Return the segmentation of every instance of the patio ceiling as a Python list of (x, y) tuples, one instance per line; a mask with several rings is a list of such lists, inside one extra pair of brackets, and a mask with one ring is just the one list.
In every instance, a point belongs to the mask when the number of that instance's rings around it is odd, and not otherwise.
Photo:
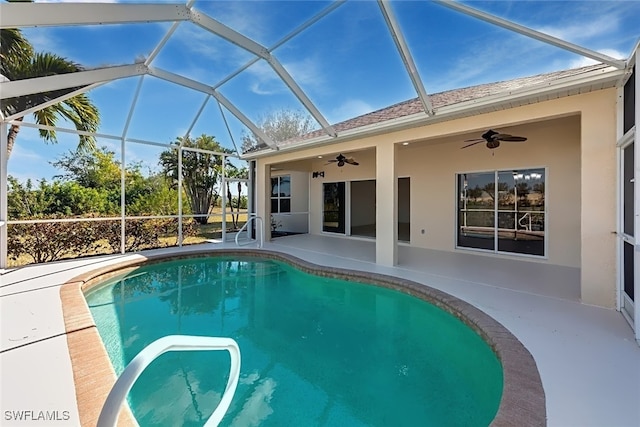
[[(0, 82), (0, 98), (4, 99), (53, 90), (80, 88), (47, 103), (30, 109), (1, 116), (2, 121), (11, 123), (30, 112), (87, 91), (92, 91), (119, 80), (138, 78), (133, 98), (125, 109), (129, 111), (120, 130), (107, 129), (103, 136), (142, 141), (129, 133), (129, 126), (138, 108), (141, 89), (146, 76), (201, 93), (201, 105), (182, 126), (188, 136), (203, 118), (207, 105), (213, 97), (229, 134), (233, 132), (227, 122), (225, 110), (238, 120), (235, 129), (247, 129), (258, 137), (272, 151), (281, 148), (280, 143), (272, 140), (259, 128), (251, 117), (256, 115), (252, 102), (238, 101), (222, 94), (227, 87), (242, 84), (248, 70), (262, 65), (262, 72), (271, 74), (288, 93), (289, 100), (296, 100), (316, 121), (318, 128), (312, 143), (328, 143), (367, 134), (380, 129), (381, 125), (354, 127), (341, 131), (330, 121), (305, 88), (311, 86), (303, 73), (292, 72), (274, 51), (278, 49), (285, 57), (287, 48), (294, 49), (295, 37), (330, 20), (346, 2), (338, 1), (325, 4), (318, 10), (305, 9), (293, 28), (280, 33), (278, 40), (257, 41), (250, 37), (252, 28), (234, 29), (231, 24), (224, 24), (216, 15), (216, 5), (221, 3), (189, 1), (185, 4), (68, 3), (1, 3), (0, 28), (45, 29), (49, 27), (74, 27), (78, 26), (132, 28), (142, 31), (149, 27), (156, 32), (160, 29), (165, 32), (149, 50), (150, 54), (131, 58), (128, 64), (115, 65), (117, 58), (104, 58), (111, 65), (91, 64), (91, 60), (82, 61), (87, 71), (22, 80)], [(399, 62), (412, 89), (421, 107), (413, 115), (388, 122), (388, 126), (409, 126), (419, 122), (445, 120), (462, 115), (476, 114), (506, 103), (512, 106), (528, 97), (544, 98), (560, 91), (567, 91), (596, 83), (600, 88), (618, 83), (625, 72), (627, 62), (510, 21), (455, 1), (439, 0), (428, 6), (450, 9), (461, 15), (483, 21), (540, 42), (608, 65), (605, 71), (568, 78), (553, 87), (535, 87), (515, 91), (508, 89), (488, 96), (483, 100), (438, 107), (422, 76), (413, 53), (418, 48), (409, 43), (393, 2), (377, 1), (380, 17), (395, 48), (395, 61)], [(202, 40), (209, 47), (222, 40), (238, 48), (236, 57), (217, 67), (215, 49), (201, 53), (200, 71), (191, 74), (179, 69), (165, 69), (163, 55), (176, 53), (176, 43), (190, 43), (178, 31), (181, 26), (190, 26), (193, 36), (192, 43)], [(274, 104), (262, 99), (260, 104), (272, 109)], [(213, 69), (230, 70), (225, 73), (206, 72)], [(157, 137), (150, 137), (147, 143), (158, 143)], [(237, 66), (239, 58), (246, 59), (243, 65)], [(24, 126), (39, 127), (25, 120)], [(439, 58), (430, 58), (436, 64)], [(126, 42), (121, 49), (127, 51)]]

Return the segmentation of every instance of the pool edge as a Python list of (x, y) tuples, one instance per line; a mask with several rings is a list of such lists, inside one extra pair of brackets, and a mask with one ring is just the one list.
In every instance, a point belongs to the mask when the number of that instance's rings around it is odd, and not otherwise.
[[(383, 274), (321, 266), (284, 253), (261, 249), (209, 249), (182, 253), (156, 254), (133, 260), (121, 262), (84, 273), (66, 282), (60, 291), (72, 365), (79, 413), (83, 425), (84, 419), (93, 420), (89, 425), (94, 425), (108, 393), (116, 379), (115, 374), (83, 294), (99, 281), (120, 274), (123, 270), (157, 262), (187, 258), (198, 258), (212, 256), (251, 256), (273, 259), (286, 262), (306, 272), (322, 276), (354, 281), (372, 282), (377, 285), (403, 292), (427, 301), (453, 314), (483, 337), (499, 358), (503, 369), (503, 392), (498, 411), (492, 422), (491, 426), (543, 426), (547, 424), (545, 393), (537, 366), (530, 352), (508, 329), (484, 312), (459, 298), (417, 282)], [(137, 425), (130, 411), (126, 406), (126, 416), (120, 418), (119, 425)], [(91, 393), (87, 394), (86, 380), (100, 388), (91, 388)], [(76, 334), (81, 333), (87, 337), (78, 341), (81, 345), (75, 343)], [(90, 344), (90, 357), (85, 356), (87, 344)], [(111, 372), (102, 368), (105, 361)], [(101, 369), (97, 372), (93, 372), (98, 363)], [(91, 372), (91, 377), (85, 377), (87, 372)]]

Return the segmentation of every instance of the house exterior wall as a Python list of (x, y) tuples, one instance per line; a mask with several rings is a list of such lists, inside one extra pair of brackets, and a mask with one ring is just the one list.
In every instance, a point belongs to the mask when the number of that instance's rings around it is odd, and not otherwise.
[[(328, 144), (293, 152), (284, 152), (258, 159), (258, 168), (268, 176), (268, 166), (307, 158), (313, 171), (325, 170), (325, 178), (310, 179), (310, 234), (322, 233), (322, 182), (345, 181), (395, 176), (411, 176), (411, 245), (447, 251), (455, 250), (456, 219), (455, 173), (464, 172), (541, 167), (547, 167), (547, 212), (548, 242), (546, 259), (519, 258), (528, 260), (581, 268), (581, 297), (584, 303), (615, 308), (616, 294), (616, 245), (614, 231), (616, 227), (616, 89), (608, 89), (510, 109), (372, 136), (336, 144)], [(461, 150), (462, 139), (477, 135), (490, 127), (530, 138), (525, 144), (506, 143), (492, 152), (481, 145)], [(360, 166), (338, 168), (317, 157), (340, 151), (354, 154)], [(377, 200), (394, 200), (393, 186), (377, 184)], [(383, 171), (395, 157), (396, 171)], [(385, 259), (393, 259), (396, 249), (388, 248)], [(404, 142), (411, 144), (390, 151), (389, 146)], [(394, 212), (385, 208), (384, 218), (389, 218)], [(383, 153), (384, 158), (377, 160), (376, 151)]]
[(363, 152), (359, 152), (355, 160), (359, 162), (359, 166), (346, 165), (342, 167), (338, 167), (334, 164), (326, 164), (330, 157), (325, 156), (321, 159), (316, 158), (313, 162), (313, 171), (323, 171), (325, 176), (322, 178), (311, 179), (310, 188), (310, 207), (309, 211), (310, 229), (310, 233), (314, 234), (318, 234), (322, 233), (323, 195), (323, 183), (334, 182), (360, 180), (368, 180), (376, 178), (375, 159), (375, 151), (371, 150)]
[(488, 150), (483, 143), (461, 150), (463, 143), (459, 137), (447, 138), (430, 145), (414, 144), (401, 148), (398, 155), (399, 175), (410, 176), (414, 185), (411, 190), (411, 244), (418, 247), (452, 251), (456, 245), (456, 224), (457, 212), (456, 173), (502, 170), (514, 170), (546, 167), (546, 182), (545, 199), (547, 211), (547, 224), (546, 237), (548, 242), (546, 259), (526, 258), (529, 260), (579, 268), (581, 264), (580, 251), (581, 236), (580, 227), (580, 116), (572, 116), (545, 122), (518, 126), (513, 132), (529, 139), (524, 143), (503, 143), (496, 150)]

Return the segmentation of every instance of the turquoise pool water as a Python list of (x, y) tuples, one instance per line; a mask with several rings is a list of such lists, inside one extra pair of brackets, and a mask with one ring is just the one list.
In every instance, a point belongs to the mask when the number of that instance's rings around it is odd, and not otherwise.
[[(238, 342), (242, 355), (241, 376), (235, 396), (223, 426), (487, 426), (497, 412), (502, 392), (502, 371), (500, 363), (489, 347), (475, 332), (449, 313), (419, 299), (385, 288), (309, 275), (279, 261), (254, 259), (197, 258), (153, 264), (114, 278), (90, 291), (86, 298), (112, 362), (118, 375), (135, 355), (151, 342), (163, 336), (177, 334), (232, 337)], [(172, 352), (161, 356), (146, 369), (129, 394), (129, 403), (141, 426), (202, 425), (217, 406), (228, 377), (229, 359), (227, 352)]]

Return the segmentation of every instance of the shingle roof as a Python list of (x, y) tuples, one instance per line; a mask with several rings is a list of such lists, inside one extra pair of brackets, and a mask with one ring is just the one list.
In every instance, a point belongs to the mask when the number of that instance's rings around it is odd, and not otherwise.
[[(542, 74), (505, 81), (496, 82), (436, 93), (429, 96), (435, 111), (439, 108), (502, 93), (506, 93), (524, 88), (543, 84), (609, 67), (607, 64), (598, 64), (590, 66)], [(345, 131), (367, 126), (424, 112), (423, 105), (418, 97), (332, 125), (338, 134)], [(277, 143), (281, 146), (286, 146), (325, 135), (324, 131), (320, 129), (301, 136)], [(257, 148), (257, 149), (266, 148), (266, 145)]]

